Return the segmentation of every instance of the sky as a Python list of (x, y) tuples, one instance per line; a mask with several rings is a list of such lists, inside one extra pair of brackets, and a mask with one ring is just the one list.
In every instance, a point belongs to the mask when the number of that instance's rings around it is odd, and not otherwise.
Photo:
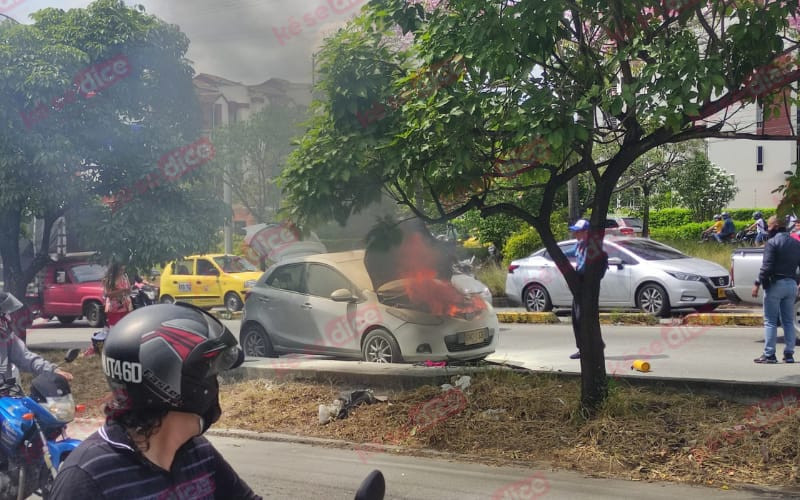
[[(366, 4), (366, 0), (124, 0), (127, 5), (143, 5), (147, 11), (169, 23), (178, 25), (191, 41), (187, 56), (194, 64), (196, 73), (209, 73), (247, 84), (260, 83), (270, 78), (281, 78), (296, 82), (311, 83), (312, 55), (321, 45), (323, 38), (342, 26)], [(30, 23), (29, 14), (43, 8), (60, 8), (65, 10), (85, 7), (91, 2), (87, 0), (0, 0), (0, 12), (24, 23)]]

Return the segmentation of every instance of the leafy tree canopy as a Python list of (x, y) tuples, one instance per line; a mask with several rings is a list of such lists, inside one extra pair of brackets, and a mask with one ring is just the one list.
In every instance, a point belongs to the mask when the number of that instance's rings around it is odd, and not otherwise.
[[(789, 26), (789, 17), (797, 11), (799, 1), (771, 2), (608, 0), (451, 0), (431, 10), (404, 0), (372, 0), (357, 19), (330, 39), (319, 55), (321, 77), (318, 89), (326, 98), (314, 105), (310, 131), (302, 138), (283, 178), (291, 212), (298, 219), (342, 219), (374, 202), (382, 189), (428, 222), (448, 221), (475, 207), (484, 216), (505, 212), (534, 226), (564, 275), (584, 314), (580, 335), (584, 409), (592, 409), (605, 397), (605, 372), (597, 311), (602, 259), (590, 259), (586, 276), (582, 283), (557, 246), (549, 225), (556, 195), (569, 179), (585, 173), (593, 180), (591, 248), (598, 248), (611, 195), (623, 173), (639, 157), (660, 145), (710, 137), (763, 138), (735, 127), (731, 119), (746, 104), (763, 97), (768, 117), (792, 95), (774, 91), (797, 80), (797, 32)], [(516, 203), (516, 195), (539, 191), (539, 206), (526, 210)], [(610, 144), (613, 153), (600, 161), (594, 157), (595, 148)], [(416, 203), (414, 189), (424, 185), (424, 203)], [(395, 44), (397, 27), (410, 43)], [(794, 136), (769, 138), (794, 141)]]
[[(158, 163), (161, 156), (198, 139), (200, 118), (191, 83), (192, 69), (185, 55), (189, 41), (176, 27), (145, 13), (143, 8), (129, 8), (120, 0), (98, 0), (84, 9), (45, 9), (32, 14), (33, 25), (21, 25), (6, 21), (0, 23), (0, 64), (5, 70), (0, 77), (0, 100), (11, 104), (0, 109), (0, 118), (5, 130), (0, 142), (0, 251), (4, 264), (6, 289), (18, 294), (48, 259), (46, 251), (50, 226), (66, 212), (94, 207), (91, 218), (89, 241), (105, 254), (134, 255), (134, 264), (141, 267), (210, 245), (224, 211), (219, 203), (191, 187), (191, 183), (162, 180), (151, 184), (113, 212), (99, 202), (100, 197), (118, 194), (125, 188), (132, 190), (137, 181), (160, 174)], [(45, 220), (45, 231), (38, 260), (23, 270), (16, 250), (22, 215), (32, 214)], [(97, 75), (116, 61), (120, 70), (110, 84), (97, 86)], [(95, 85), (80, 86), (89, 76), (94, 76)]]

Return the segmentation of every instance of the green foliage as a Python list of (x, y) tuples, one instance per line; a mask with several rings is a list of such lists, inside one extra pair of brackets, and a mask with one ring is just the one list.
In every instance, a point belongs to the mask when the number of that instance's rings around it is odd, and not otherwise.
[(678, 192), (680, 204), (690, 209), (695, 221), (706, 220), (721, 212), (728, 202), (733, 199), (737, 191), (734, 181), (726, 171), (713, 165), (703, 153), (696, 153), (692, 158), (675, 168), (670, 179), (671, 188)]
[(287, 157), (292, 150), (291, 140), (303, 131), (298, 124), (305, 118), (304, 110), (280, 105), (271, 105), (250, 116), (248, 120), (237, 122), (221, 128), (214, 129), (212, 137), (216, 152), (215, 159), (209, 166), (209, 170), (224, 173), (224, 178), (231, 186), (235, 199), (243, 204), (256, 218), (258, 222), (271, 222), (276, 220), (275, 214), (279, 211), (281, 202), (281, 193), (276, 184), (276, 180), (284, 168)]
[[(528, 227), (520, 230), (512, 234), (507, 240), (503, 250), (503, 261), (506, 265), (513, 260), (525, 257), (537, 250), (543, 247), (542, 239), (537, 231), (533, 227)], [(569, 235), (568, 227), (563, 215), (561, 213), (552, 215), (550, 227), (557, 241), (568, 239)]]
[[(98, 0), (84, 9), (45, 9), (32, 14), (33, 24), (0, 23), (0, 67), (7, 68), (0, 77), (0, 100), (9, 105), (0, 107), (0, 120), (5, 126), (0, 145), (0, 211), (5, 215), (0, 223), (0, 240), (16, 242), (21, 231), (14, 214), (32, 214), (50, 223), (69, 210), (85, 212), (90, 233), (84, 239), (97, 244), (91, 248), (107, 255), (134, 255), (135, 266), (143, 267), (188, 251), (210, 247), (224, 211), (212, 197), (201, 194), (205, 187), (195, 172), (179, 182), (162, 182), (137, 195), (112, 215), (110, 208), (100, 205), (99, 197), (118, 194), (149, 174), (159, 174), (159, 158), (198, 139), (200, 118), (191, 80), (193, 71), (186, 56), (189, 40), (179, 29), (118, 0)], [(124, 56), (128, 73), (90, 98), (74, 92), (73, 80), (88, 68)], [(0, 247), (6, 273), (12, 272), (14, 288), (31, 279), (42, 261), (26, 269), (7, 247)], [(42, 119), (24, 121), (23, 116), (39, 112)], [(72, 96), (70, 101), (59, 99)]]
[(761, 211), (763, 216), (765, 220), (776, 213), (776, 208), (754, 208), (752, 209), (728, 209), (727, 211), (730, 215), (733, 220), (738, 221), (748, 221), (751, 223), (755, 221), (752, 216), (755, 211)]
[[(661, 227), (652, 229), (650, 237), (656, 240), (677, 240), (696, 241), (701, 239), (701, 233), (706, 229), (712, 225), (713, 221), (709, 221), (701, 223), (691, 223), (675, 227)], [(752, 222), (752, 217), (749, 222), (743, 221), (733, 221), (737, 232), (749, 226)]]
[(471, 210), (462, 216), (451, 221), (456, 227), (460, 234), (465, 234), (476, 235), (482, 243), (493, 243), (498, 248), (502, 248), (508, 238), (523, 225), (519, 220), (504, 214), (500, 214), (492, 217), (482, 218), (477, 210)]
[(478, 269), (475, 274), (476, 278), (488, 287), (494, 297), (505, 297), (505, 287), (507, 274), (507, 268), (494, 264), (489, 264)]
[(651, 231), (653, 228), (674, 227), (681, 226), (688, 224), (692, 221), (692, 213), (690, 209), (682, 208), (667, 208), (669, 209), (655, 210), (650, 212), (650, 221)]

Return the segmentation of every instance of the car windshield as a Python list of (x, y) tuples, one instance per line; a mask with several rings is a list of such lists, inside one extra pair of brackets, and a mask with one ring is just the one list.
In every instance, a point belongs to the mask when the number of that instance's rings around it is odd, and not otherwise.
[(77, 265), (72, 267), (72, 272), (77, 283), (82, 283), (102, 280), (106, 273), (106, 267), (98, 264), (87, 264), (83, 265)]
[(259, 271), (256, 267), (246, 260), (237, 256), (224, 256), (220, 257), (215, 257), (214, 260), (219, 267), (226, 273), (235, 273)]
[(634, 254), (638, 257), (645, 260), (666, 260), (691, 258), (677, 250), (657, 242), (651, 240), (641, 239), (620, 239), (613, 242)]

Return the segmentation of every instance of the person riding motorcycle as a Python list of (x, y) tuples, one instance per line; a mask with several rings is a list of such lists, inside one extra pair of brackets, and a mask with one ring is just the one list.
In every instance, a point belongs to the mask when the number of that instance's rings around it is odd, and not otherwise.
[(17, 366), (20, 370), (30, 372), (36, 375), (46, 372), (53, 372), (62, 376), (68, 380), (72, 380), (73, 376), (68, 372), (60, 369), (37, 354), (31, 352), (14, 331), (14, 321), (11, 315), (25, 306), (13, 295), (5, 292), (0, 292), (0, 379), (7, 379), (14, 378), (14, 366)]
[(111, 401), (105, 406), (106, 424), (80, 444), (61, 466), (53, 487), (51, 499), (192, 498), (215, 498), (260, 499), (237, 474), (207, 439), (202, 436), (220, 417), (218, 374), (241, 365), (244, 357), (235, 337), (221, 322), (201, 309), (187, 304), (158, 304), (131, 312), (113, 327), (103, 349), (102, 366), (112, 393)]
[(730, 216), (726, 211), (721, 214), (723, 221), (723, 225), (721, 231), (713, 235), (718, 243), (722, 243), (727, 240), (728, 240), (734, 236), (736, 231), (733, 221)]
[(704, 240), (710, 237), (714, 234), (717, 234), (721, 231), (724, 224), (721, 215), (717, 214), (713, 215), (714, 224), (702, 232), (702, 236)]
[(767, 226), (762, 214), (759, 210), (753, 213), (753, 218), (755, 222), (746, 228), (745, 231), (746, 233), (755, 229), (757, 233), (755, 239), (755, 244), (759, 245), (767, 240), (768, 238)]

